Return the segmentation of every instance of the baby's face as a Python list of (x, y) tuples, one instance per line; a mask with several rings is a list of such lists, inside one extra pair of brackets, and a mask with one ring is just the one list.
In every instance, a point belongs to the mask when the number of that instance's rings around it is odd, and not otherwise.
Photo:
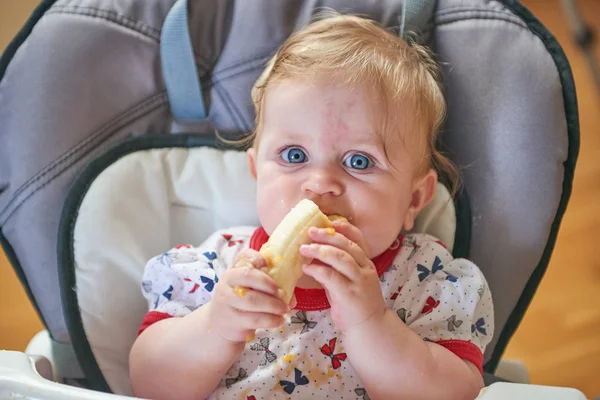
[(278, 83), (268, 89), (263, 109), (263, 129), (257, 151), (249, 150), (250, 166), (257, 179), (257, 200), (259, 217), (262, 225), (269, 235), (294, 205), (304, 197), (314, 201), (324, 213), (342, 215), (362, 231), (369, 246), (369, 257), (373, 258), (389, 247), (399, 234), (404, 223), (409, 230), (412, 225), (411, 205), (413, 201), (414, 164), (401, 142), (387, 149), (390, 158), (386, 157), (383, 140), (376, 134), (373, 109), (365, 92), (329, 83), (311, 84), (310, 82), (286, 80)]

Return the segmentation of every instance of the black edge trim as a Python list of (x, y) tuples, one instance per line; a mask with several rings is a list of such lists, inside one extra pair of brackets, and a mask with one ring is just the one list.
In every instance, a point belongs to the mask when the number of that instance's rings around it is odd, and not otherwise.
[(52, 338), (52, 333), (48, 329), (48, 327), (42, 313), (41, 312), (31, 290), (24, 272), (12, 247), (3, 234), (0, 226), (0, 244), (9, 262), (12, 266), (20, 282), (24, 288), (28, 298), (34, 307), (39, 318)]
[(468, 258), (470, 253), (472, 226), (472, 219), (470, 203), (467, 191), (463, 185), (457, 193), (454, 200), (456, 219), (456, 227), (454, 244), (452, 252), (454, 258)]
[(106, 168), (125, 156), (138, 151), (166, 148), (191, 148), (207, 146), (215, 148), (219, 147), (214, 137), (205, 135), (183, 134), (175, 135), (147, 135), (123, 140), (102, 152), (90, 161), (75, 179), (68, 193), (60, 218), (57, 250), (59, 282), (62, 306), (66, 323), (74, 350), (80, 365), (87, 378), (90, 389), (112, 393), (97, 363), (87, 338), (79, 310), (77, 293), (74, 289), (76, 284), (75, 277), (74, 249), (73, 242), (76, 218), (81, 204), (85, 195), (94, 181)]
[(563, 89), (563, 95), (566, 117), (569, 143), (568, 148), (568, 157), (564, 164), (564, 170), (563, 191), (557, 211), (543, 255), (527, 283), (515, 307), (501, 332), (491, 357), (484, 367), (485, 372), (494, 372), (508, 343), (519, 325), (535, 293), (547, 268), (557, 237), (561, 222), (571, 194), (575, 167), (579, 151), (580, 141), (578, 107), (575, 85), (571, 68), (567, 58), (562, 48), (556, 39), (544, 25), (523, 5), (516, 0), (500, 0), (503, 4), (521, 18), (535, 35), (539, 37), (552, 57), (556, 65)]
[(9, 44), (0, 59), (0, 80), (2, 79), (9, 64), (18, 49), (30, 34), (34, 27), (40, 19), (57, 0), (44, 0), (35, 8), (25, 24)]

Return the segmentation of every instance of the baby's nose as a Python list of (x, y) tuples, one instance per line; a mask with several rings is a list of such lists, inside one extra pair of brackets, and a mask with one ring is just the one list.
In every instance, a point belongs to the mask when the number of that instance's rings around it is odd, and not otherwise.
[(340, 180), (332, 174), (323, 172), (312, 174), (303, 182), (301, 189), (308, 197), (316, 195), (321, 196), (328, 194), (338, 196), (342, 194), (343, 190), (343, 186)]

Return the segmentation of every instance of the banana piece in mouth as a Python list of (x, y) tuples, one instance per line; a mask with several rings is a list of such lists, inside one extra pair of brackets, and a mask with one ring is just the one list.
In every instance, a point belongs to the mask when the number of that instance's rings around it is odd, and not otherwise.
[[(326, 216), (315, 203), (308, 199), (303, 199), (287, 214), (275, 229), (267, 242), (258, 250), (267, 262), (268, 273), (284, 292), (282, 299), (286, 305), (291, 301), (297, 282), (303, 273), (302, 265), (310, 262), (311, 260), (301, 255), (299, 251), (300, 245), (309, 244), (311, 240), (308, 235), (308, 231), (311, 227), (328, 228), (328, 232), (333, 235), (335, 231), (332, 226), (332, 221), (346, 219), (338, 215)], [(245, 295), (245, 288), (235, 287), (234, 292), (241, 296)]]

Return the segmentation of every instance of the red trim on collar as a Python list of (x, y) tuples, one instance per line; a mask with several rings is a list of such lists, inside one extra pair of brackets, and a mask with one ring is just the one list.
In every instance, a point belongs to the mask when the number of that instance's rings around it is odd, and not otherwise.
[[(327, 299), (324, 289), (308, 289), (295, 287), (295, 292), (297, 303), (295, 309), (308, 311), (323, 310), (329, 309), (330, 305)], [(388, 269), (400, 250), (403, 238), (401, 234), (394, 242), (391, 247), (372, 260), (376, 267), (379, 277)], [(259, 251), (263, 244), (270, 238), (262, 227), (258, 227), (254, 232), (250, 239), (249, 245), (251, 249)]]

